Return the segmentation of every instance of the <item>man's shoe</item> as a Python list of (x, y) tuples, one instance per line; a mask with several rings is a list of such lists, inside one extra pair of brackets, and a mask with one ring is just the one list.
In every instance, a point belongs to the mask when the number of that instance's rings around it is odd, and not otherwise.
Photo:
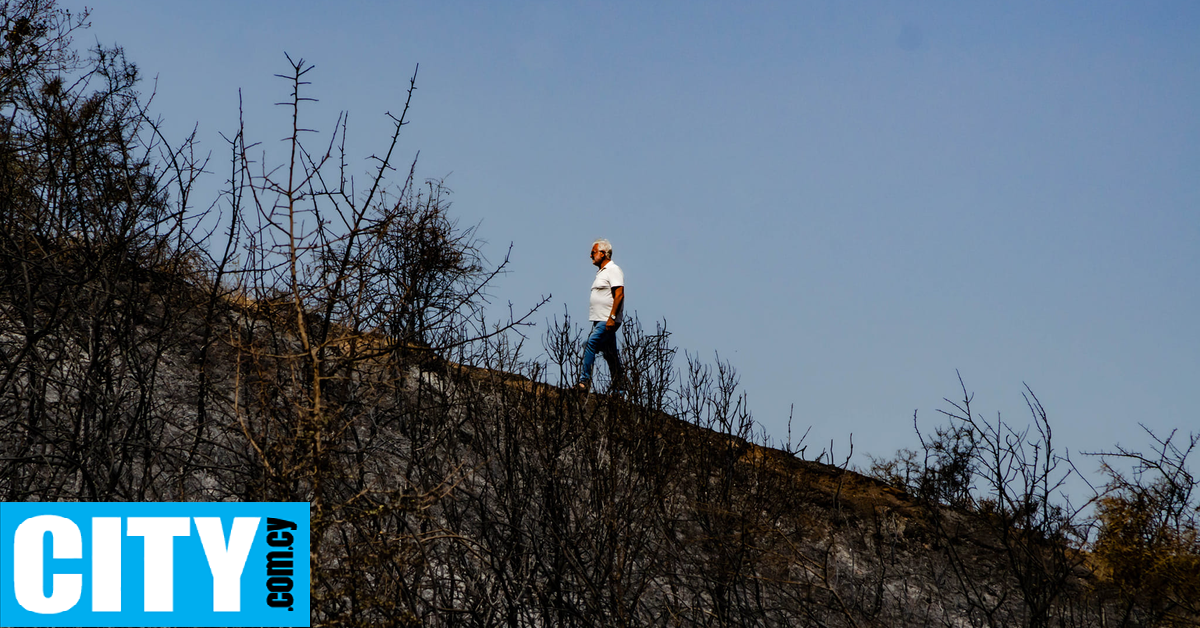
[(588, 392), (589, 388), (590, 388), (589, 383), (585, 382), (579, 382), (574, 388), (574, 390), (580, 392), (584, 393)]

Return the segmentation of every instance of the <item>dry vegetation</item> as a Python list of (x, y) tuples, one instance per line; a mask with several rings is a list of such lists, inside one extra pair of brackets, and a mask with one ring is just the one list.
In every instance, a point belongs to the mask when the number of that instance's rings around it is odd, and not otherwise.
[(82, 19), (35, 0), (0, 2), (0, 446), (0, 500), (282, 500), (311, 502), (313, 625), (1197, 626), (1200, 573), (1195, 483), (1185, 464), (1197, 438), (1154, 438), (1151, 454), (1117, 448), (1095, 511), (1063, 501), (1060, 488), (1073, 467), (1052, 448), (1050, 421), (1030, 390), (1031, 431), (979, 420), (966, 391), (919, 450), (876, 462), (869, 478), (789, 443), (775, 450), (756, 429), (731, 365), (678, 356), (663, 325), (650, 332), (634, 320), (623, 332), (632, 388), (627, 398), (573, 394), (559, 388), (577, 373), (582, 332), (565, 315), (542, 330), (540, 352), (530, 355), (526, 322), (540, 304), (496, 323), (485, 320), (489, 282), (506, 264), (488, 265), (472, 232), (453, 222), (442, 183), (390, 178), (405, 113), (393, 117), (395, 132), (363, 185), (347, 175), (344, 120), (316, 149), (302, 141), (307, 65), (297, 60), (289, 70), (292, 135), (287, 159), (268, 164), (243, 128), (230, 135), (227, 189), (208, 214), (191, 209), (191, 186), (209, 163), (194, 157), (191, 140), (170, 145), (134, 90), (138, 75), (117, 50), (99, 49), (80, 59), (69, 44)]

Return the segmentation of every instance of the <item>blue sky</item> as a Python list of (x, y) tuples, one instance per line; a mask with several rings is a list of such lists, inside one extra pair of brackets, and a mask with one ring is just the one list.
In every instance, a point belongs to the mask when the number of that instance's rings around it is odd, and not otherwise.
[(249, 126), (269, 150), (284, 134), (275, 102), (286, 96), (284, 51), (315, 63), (311, 126), (327, 130), (340, 110), (350, 111), (351, 148), (363, 156), (384, 147), (387, 111), (399, 111), (412, 69), (420, 63), (416, 97), (401, 150), (421, 154), (420, 175), (445, 178), (462, 224), (478, 223), (495, 260), (513, 243), (512, 272), (496, 286), (497, 302), (524, 305), (553, 294), (546, 318), (563, 310), (584, 319), (592, 271), (586, 256), (594, 237), (608, 237), (626, 274), (628, 303), (645, 322), (666, 318), (678, 345), (710, 357), (716, 350), (738, 368), (757, 419), (778, 440), (794, 403), (794, 432), (812, 425), (810, 452), (833, 441), (842, 456), (852, 433), (856, 452), (883, 455), (914, 445), (913, 411), (929, 429), (957, 390), (959, 369), (983, 414), (1025, 424), (1024, 382), (1034, 389), (1049, 412), (1058, 444), (1075, 452), (1145, 444), (1138, 422), (1160, 430), (1200, 428), (1194, 395), (1200, 386), (1200, 5), (1189, 2), (778, 2), (341, 2), (161, 2), (109, 0), (93, 9), (91, 30), (78, 40), (120, 44), (156, 86), (155, 108), (179, 136), (198, 122), (202, 145), (223, 161), (221, 133), (234, 130), (241, 88)]

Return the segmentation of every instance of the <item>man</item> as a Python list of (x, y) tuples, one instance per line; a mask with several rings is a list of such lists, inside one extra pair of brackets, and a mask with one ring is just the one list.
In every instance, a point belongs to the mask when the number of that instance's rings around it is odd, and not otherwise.
[(623, 387), (623, 371), (616, 342), (616, 331), (621, 324), (624, 302), (624, 279), (622, 270), (612, 261), (612, 245), (605, 239), (597, 239), (591, 248), (591, 261), (598, 269), (591, 288), (589, 314), (592, 328), (585, 346), (583, 365), (577, 390), (589, 391), (596, 352), (602, 352), (609, 366), (614, 391), (621, 392)]

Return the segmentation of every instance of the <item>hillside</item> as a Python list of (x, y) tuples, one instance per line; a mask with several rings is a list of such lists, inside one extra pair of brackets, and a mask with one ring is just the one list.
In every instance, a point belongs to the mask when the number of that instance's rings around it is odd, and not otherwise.
[[(634, 354), (649, 342), (632, 330), (628, 349), (635, 382), (629, 399), (574, 393), (537, 380), (545, 370), (501, 343), (478, 347), (478, 366), (463, 365), (381, 335), (344, 333), (328, 344), (316, 370), (290, 317), (278, 314), (278, 305), (218, 298), (170, 274), (149, 273), (100, 293), (79, 285), (73, 302), (98, 299), (111, 324), (106, 330), (67, 325), (32, 342), (9, 329), (2, 344), (10, 363), (0, 423), (0, 495), (5, 500), (283, 500), (312, 502), (314, 624), (513, 625), (810, 625), (815, 626), (1036, 625), (1020, 573), (1013, 573), (1004, 541), (974, 513), (932, 506), (875, 479), (751, 442), (752, 424), (727, 365), (690, 364), (684, 375), (657, 382)], [(1043, 616), (1057, 625), (1102, 626), (1115, 607), (1095, 595), (1094, 577), (1082, 558), (1071, 562)], [(1048, 564), (1063, 548), (1046, 545), (1037, 550)], [(532, 379), (496, 367), (519, 365)]]

